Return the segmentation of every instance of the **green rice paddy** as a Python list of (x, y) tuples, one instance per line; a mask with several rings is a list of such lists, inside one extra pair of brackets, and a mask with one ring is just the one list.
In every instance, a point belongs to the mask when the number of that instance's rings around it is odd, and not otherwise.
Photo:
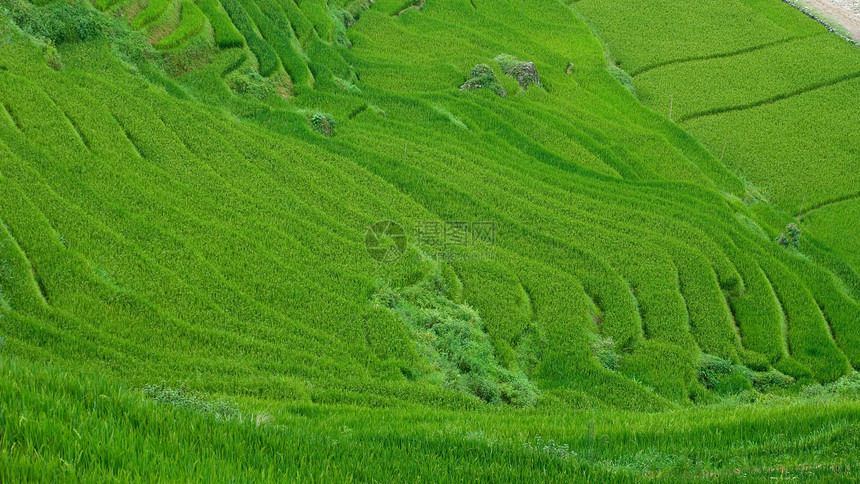
[[(569, 481), (856, 479), (860, 348), (860, 262), (856, 254), (858, 49), (778, 0), (675, 2), (460, 0), (395, 1), (245, 0), (70, 2), (0, 1), (0, 410), (0, 481), (82, 480), (426, 481)], [(792, 221), (801, 229), (797, 247), (776, 243)]]

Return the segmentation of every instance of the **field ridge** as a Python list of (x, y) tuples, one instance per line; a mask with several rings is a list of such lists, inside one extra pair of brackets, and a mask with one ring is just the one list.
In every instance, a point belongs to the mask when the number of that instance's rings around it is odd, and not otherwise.
[(653, 70), (672, 65), (700, 61), (728, 58), (769, 48), (775, 46), (792, 42), (797, 40), (827, 34), (816, 33), (812, 33), (807, 35), (791, 37), (776, 40), (762, 44), (743, 48), (735, 51), (718, 53), (700, 56), (689, 57), (670, 60), (655, 64), (645, 66), (629, 73), (635, 77)]
[(698, 112), (688, 114), (678, 119), (678, 123), (682, 123), (699, 118), (755, 108), (771, 104), (794, 97), (837, 85), (841, 83), (855, 79), (860, 78), (860, 71), (853, 73), (844, 75), (821, 83), (788, 93), (784, 93), (765, 99), (741, 105), (733, 106)]

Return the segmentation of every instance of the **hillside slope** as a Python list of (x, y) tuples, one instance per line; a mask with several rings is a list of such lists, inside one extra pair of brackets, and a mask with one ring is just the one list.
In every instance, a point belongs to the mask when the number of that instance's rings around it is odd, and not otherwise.
[[(835, 234), (856, 228), (853, 177), (815, 169), (817, 180), (788, 178), (812, 189), (797, 241), (786, 227), (796, 213), (794, 197), (763, 196), (759, 177), (788, 175), (767, 157), (797, 166), (805, 155), (773, 155), (786, 144), (762, 142), (779, 118), (813, 103), (809, 115), (829, 119), (825, 106), (853, 106), (856, 55), (776, 0), (702, 2), (696, 7), (586, 0), (570, 5), (560, 0), (296, 1), (253, 0), (41, 2), (0, 0), (0, 467), (0, 480), (44, 479), (65, 471), (83, 478), (217, 477), (215, 469), (254, 473), (262, 479), (393, 480), (448, 478), (635, 480), (664, 473), (675, 478), (787, 475), (806, 477), (856, 470), (857, 368), (860, 363), (860, 280), (853, 246)], [(832, 138), (827, 167), (844, 172), (856, 158), (850, 121), (805, 128), (810, 138)], [(729, 89), (699, 97), (703, 85), (731, 86), (726, 71), (783, 60), (778, 75), (763, 77), (757, 90)], [(728, 134), (762, 153), (741, 163), (721, 141)], [(703, 36), (685, 35), (681, 51), (669, 31), (689, 25)], [(153, 470), (152, 451), (185, 463)], [(794, 89), (813, 89), (828, 102), (809, 101)], [(674, 93), (671, 116), (659, 107), (667, 92)], [(372, 453), (374, 462), (356, 470), (355, 461)], [(248, 441), (261, 451), (252, 459), (243, 448)]]
[[(768, 197), (777, 208), (796, 216), (800, 214), (809, 233), (826, 243), (851, 264), (855, 273), (858, 269), (853, 250), (843, 249), (843, 241), (858, 234), (850, 229), (854, 221), (840, 205), (860, 197), (860, 152), (855, 133), (860, 119), (860, 49), (781, 1), (766, 2), (747, 0), (700, 2), (694, 6), (668, 2), (588, 0), (575, 3), (578, 10), (607, 44), (617, 62), (633, 75), (633, 82), (642, 101), (660, 113), (667, 114), (722, 158), (729, 168), (742, 175)], [(647, 21), (652, 42), (642, 42), (640, 24)], [(732, 20), (716, 22), (713, 17)], [(674, 39), (685, 39), (676, 45)]]
[[(527, 404), (540, 395), (640, 409), (668, 408), (711, 397), (696, 375), (703, 353), (746, 367), (749, 382), (777, 369), (788, 378), (833, 382), (859, 363), (857, 277), (839, 268), (813, 240), (791, 251), (774, 244), (780, 215), (751, 199), (742, 182), (685, 132), (643, 107), (606, 69), (602, 47), (564, 3), (435, 2), (402, 11), (396, 2), (378, 1), (348, 29), (348, 42), (317, 24), (297, 38), (315, 84), (299, 90), (299, 72), (266, 73), (244, 47), (202, 50), (190, 46), (171, 57), (187, 64), (170, 78), (149, 60), (152, 52), (129, 40), (126, 52), (108, 40), (124, 29), (80, 3), (66, 9), (11, 4), (0, 81), (2, 151), (3, 335), (12, 354), (111, 373), (135, 385), (179, 378), (204, 391), (330, 402), (392, 403), (396, 401), (474, 405), (480, 400)], [(405, 226), (409, 242), (403, 258), (381, 265), (365, 250), (366, 229), (381, 219)], [(60, 64), (46, 60), (32, 12), (89, 22), (86, 39), (53, 34)], [(414, 235), (417, 228), (460, 227), (454, 221), (494, 226), (494, 236), (457, 245)], [(458, 89), (476, 64), (490, 65), (508, 95)], [(503, 72), (500, 53), (534, 63), (541, 83), (524, 88)], [(270, 21), (301, 23), (286, 12)], [(270, 48), (278, 44), (259, 27)], [(285, 78), (294, 93), (284, 97)], [(230, 4), (223, 9), (237, 23)]]

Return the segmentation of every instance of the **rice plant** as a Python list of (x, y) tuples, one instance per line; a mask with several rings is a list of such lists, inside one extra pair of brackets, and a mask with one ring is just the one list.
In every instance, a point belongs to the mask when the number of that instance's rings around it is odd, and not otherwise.
[(578, 2), (350, 0), (50, 3), (0, 1), (0, 480), (223, 480), (418, 481), (593, 481), (791, 479), (850, 481), (857, 478), (860, 281), (856, 251), (855, 107), (854, 51), (849, 52), (803, 15), (778, 1), (741, 0), (688, 3), (599, 0)]

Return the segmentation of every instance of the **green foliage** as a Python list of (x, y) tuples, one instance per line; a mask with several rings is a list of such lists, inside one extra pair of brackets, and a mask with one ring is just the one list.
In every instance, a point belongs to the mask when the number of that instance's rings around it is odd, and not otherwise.
[(55, 70), (62, 70), (64, 66), (60, 55), (52, 41), (49, 40), (45, 42), (43, 49), (44, 57), (46, 62), (48, 66)]
[(315, 112), (310, 115), (310, 124), (315, 131), (328, 137), (333, 136), (337, 124), (333, 116), (327, 113)]
[(735, 364), (713, 355), (703, 354), (698, 370), (698, 381), (707, 388), (721, 395), (738, 395), (753, 389), (762, 393), (766, 393), (793, 388), (796, 380), (788, 375), (774, 369), (762, 372), (753, 371), (744, 366)]
[(506, 97), (507, 93), (505, 89), (501, 84), (492, 68), (485, 64), (477, 64), (472, 70), (465, 83), (461, 85), (460, 89), (464, 90), (487, 89), (501, 97)]
[(156, 71), (160, 63), (160, 58), (143, 36), (131, 30), (123, 23), (94, 9), (84, 2), (60, 2), (50, 3), (44, 6), (37, 6), (21, 0), (3, 0), (8, 3), (8, 16), (9, 28), (17, 29), (30, 39), (42, 49), (44, 59), (48, 66), (59, 71), (65, 66), (56, 47), (65, 44), (87, 42), (102, 39), (110, 39), (111, 53), (133, 70)]
[(322, 40), (318, 37), (314, 37), (307, 44), (305, 50), (309, 60), (308, 66), (312, 73), (319, 87), (326, 87), (331, 84), (333, 77), (338, 77), (344, 79), (351, 79), (355, 78), (355, 74), (352, 68), (342, 56), (341, 49)]
[(348, 48), (352, 46), (352, 42), (348, 39), (347, 30), (357, 20), (353, 14), (347, 10), (343, 9), (330, 9), (329, 14), (332, 18), (334, 22), (334, 28), (332, 34), (332, 41), (336, 44)]
[(784, 248), (798, 248), (800, 245), (800, 235), (802, 231), (795, 223), (789, 223), (786, 227), (784, 232), (779, 235), (776, 240), (777, 243)]
[(298, 4), (303, 15), (313, 26), (313, 28), (318, 37), (327, 42), (332, 41), (332, 34), (335, 28), (335, 19), (328, 13), (327, 1), (323, 0), (301, 0)]
[(199, 0), (198, 5), (205, 14), (214, 31), (216, 44), (222, 48), (230, 48), (241, 47), (245, 44), (245, 40), (223, 8), (218, 0)]
[(512, 371), (501, 366), (497, 360), (493, 346), (483, 327), (483, 323), (479, 315), (469, 306), (450, 300), (447, 286), (440, 274), (432, 277), (405, 288), (397, 290), (382, 287), (375, 297), (375, 303), (393, 310), (410, 330), (428, 367), (422, 378), (442, 385), (447, 388), (471, 394), (491, 404), (504, 403), (519, 407), (533, 406), (537, 400), (538, 391), (535, 385), (521, 372)]
[[(378, 479), (420, 481), (469, 479), (485, 482), (546, 481), (549, 472), (555, 481), (638, 482), (658, 474), (665, 480), (688, 480), (691, 473), (733, 482), (739, 474), (745, 479), (857, 480), (853, 448), (856, 439), (858, 404), (848, 396), (806, 399), (795, 405), (783, 406), (762, 402), (727, 408), (718, 406), (661, 413), (633, 414), (594, 409), (582, 412), (532, 412), (502, 408), (465, 413), (423, 408), (359, 409), (351, 406), (287, 405), (267, 409), (253, 418), (218, 418), (211, 412), (157, 403), (108, 379), (26, 364), (0, 358), (0, 480), (20, 483), (44, 479), (103, 480), (110, 476), (120, 479), (220, 481), (227, 475), (242, 475), (255, 480), (271, 479), (271, 469), (302, 481), (324, 475), (336, 481)], [(787, 449), (802, 448), (802, 453), (773, 452), (774, 442)]]
[(852, 398), (856, 399), (860, 394), (860, 373), (853, 372), (832, 383), (825, 384), (815, 383), (804, 387), (801, 393), (803, 397), (819, 400), (832, 400), (840, 398)]
[(149, 25), (162, 16), (170, 4), (170, 0), (150, 0), (142, 11), (140, 11), (131, 23), (132, 28), (136, 29), (140, 29)]
[(606, 67), (611, 76), (617, 80), (621, 85), (633, 94), (637, 95), (636, 88), (634, 84), (633, 79), (624, 69), (615, 64), (611, 64)]
[(82, 1), (68, 2), (55, 2), (42, 7), (38, 7), (23, 0), (3, 0), (13, 22), (25, 33), (56, 45), (67, 43), (83, 42), (105, 37), (113, 26), (106, 17)]
[[(831, 34), (791, 6), (784, 3), (746, 0), (709, 0), (686, 5), (664, 0), (655, 2), (612, 0), (576, 4), (624, 68), (636, 78), (636, 90), (642, 101), (661, 114), (669, 113), (731, 168), (759, 186), (780, 209), (793, 213), (825, 201), (856, 194), (860, 176), (853, 164), (856, 158), (852, 148), (855, 143), (848, 127), (857, 124), (859, 115), (857, 91), (860, 86), (860, 50)], [(842, 235), (833, 231), (819, 235), (836, 244)], [(786, 121), (803, 118), (803, 124)]]
[(361, 94), (361, 89), (352, 82), (348, 80), (342, 79), (338, 77), (332, 77), (335, 84), (345, 91), (354, 94)]
[[(304, 13), (299, 7), (298, 2), (293, 1), (287, 2), (285, 1), (278, 4), (282, 10), (281, 16), (288, 20), (291, 25), (291, 30), (296, 38), (303, 43), (312, 38), (314, 31), (314, 26)], [(266, 6), (270, 2), (261, 2), (261, 7), (265, 12)]]
[[(115, 338), (123, 352), (146, 346), (147, 331), (131, 330), (141, 311), (167, 327), (188, 323), (176, 339), (184, 344), (202, 339), (213, 353), (250, 321), (262, 321), (243, 347), (214, 362), (203, 389), (221, 394), (247, 387), (227, 362), (237, 360), (287, 377), (257, 386), (265, 396), (286, 394), (335, 402), (445, 401), (448, 406), (463, 403), (428, 386), (404, 389), (398, 370), (415, 366), (409, 340), (389, 319), (366, 311), (366, 286), (377, 277), (360, 241), (367, 225), (393, 210), (406, 221), (422, 220), (429, 213), (455, 218), (498, 220), (505, 236), (498, 248), (479, 248), (477, 255), (498, 260), (491, 272), (466, 249), (455, 270), (462, 278), (458, 299), (477, 308), (499, 365), (528, 373), (534, 381), (612, 405), (654, 409), (685, 401), (696, 384), (696, 347), (764, 370), (769, 363), (796, 377), (839, 378), (841, 353), (851, 354), (852, 305), (812, 273), (813, 261), (795, 262), (748, 227), (772, 230), (766, 204), (731, 204), (711, 183), (732, 185), (714, 168), (716, 161), (690, 138), (618, 93), (590, 33), (568, 10), (528, 10), (535, 15), (506, 30), (487, 23), (471, 34), (429, 7), (420, 13), (440, 22), (437, 38), (425, 43), (422, 27), (405, 20), (395, 29), (371, 10), (354, 27), (358, 41), (348, 53), (309, 34), (317, 72), (355, 69), (362, 78), (331, 76), (361, 89), (303, 88), (287, 103), (268, 89), (283, 87), (244, 68), (235, 51), (181, 77), (199, 100), (180, 103), (156, 89), (140, 90), (137, 80), (115, 66), (105, 46), (75, 44), (63, 61), (90, 77), (50, 76), (22, 60), (11, 65), (31, 81), (4, 98), (0, 124), (14, 133), (21, 128), (39, 149), (22, 140), (3, 153), (12, 177), (2, 218), (18, 225), (14, 234), (40, 234), (51, 226), (19, 226), (42, 220), (37, 214), (46, 209), (71, 246), (88, 247), (81, 275), (93, 265), (94, 290), (138, 299), (106, 308), (85, 301), (71, 311), (83, 318), (106, 312), (113, 315), (96, 340)], [(451, 96), (446, 89), (462, 75), (456, 68), (516, 47), (526, 33), (546, 34), (565, 22), (579, 26), (534, 55), (537, 66), (576, 62), (576, 81), (550, 70), (542, 73), (555, 87), (519, 96), (515, 103), (474, 103), (472, 96)], [(85, 214), (111, 213), (112, 205), (146, 198), (146, 210), (129, 219), (61, 213), (15, 200), (10, 193), (43, 200), (28, 177), (45, 177)], [(277, 29), (295, 53), (290, 20), (273, 2), (235, 2), (253, 19), (270, 18), (248, 26), (266, 45), (281, 46), (270, 33)], [(126, 177), (145, 176), (184, 188), (183, 197), (170, 190), (122, 192), (105, 183), (118, 170)], [(309, 345), (322, 360), (311, 364), (301, 352), (278, 358), (274, 342), (309, 327), (320, 341), (347, 340), (333, 350), (309, 337), (290, 336), (295, 348)], [(53, 262), (35, 262), (38, 278), (25, 273), (26, 294), (38, 301), (39, 283), (50, 293), (64, 294), (68, 286), (52, 281)], [(588, 334), (596, 332), (614, 340), (622, 357), (614, 373), (595, 358)], [(213, 235), (196, 238), (175, 231), (176, 224), (196, 222), (250, 247), (240, 255)], [(56, 159), (91, 174), (82, 179), (50, 171), (32, 159)], [(158, 376), (188, 380), (192, 362), (168, 352), (173, 362)], [(337, 118), (338, 137), (325, 142), (307, 135), (306, 126), (317, 111), (317, 129), (327, 132)], [(46, 250), (37, 261), (67, 259), (28, 240), (23, 251)], [(189, 321), (207, 320), (220, 330), (200, 335)], [(188, 267), (205, 267), (222, 275), (213, 280)], [(463, 40), (497, 35), (497, 46)], [(815, 301), (821, 301), (828, 318), (815, 317)], [(840, 345), (828, 345), (827, 321)], [(304, 211), (285, 219), (285, 204)], [(349, 370), (321, 371), (349, 360)], [(179, 220), (162, 218), (176, 206)], [(351, 389), (372, 387), (379, 397)], [(212, 104), (231, 113), (212, 115)], [(165, 234), (154, 243), (142, 235)], [(34, 341), (22, 328), (18, 340)], [(185, 160), (182, 169), (166, 160)], [(169, 295), (194, 293), (188, 300)]]
[(226, 77), (226, 81), (232, 90), (238, 94), (250, 96), (261, 100), (275, 93), (275, 89), (272, 80), (262, 76), (249, 66), (246, 66), (231, 73)]
[(773, 370), (765, 372), (753, 372), (751, 376), (751, 382), (756, 390), (763, 393), (771, 392), (788, 389), (794, 386), (797, 381), (793, 378), (776, 370)]
[(285, 15), (282, 9), (293, 2), (273, 2), (269, 0), (258, 0), (254, 2), (245, 2), (244, 6), (265, 40), (273, 49), (292, 80), (295, 87), (299, 88), (309, 86), (314, 82), (308, 67), (308, 59), (298, 39), (293, 31), (296, 19)]
[[(759, 106), (695, 118), (684, 123), (685, 127), (700, 138), (713, 152), (718, 152), (728, 143), (725, 160), (729, 167), (743, 171), (747, 177), (767, 192), (773, 204), (789, 213), (795, 214), (821, 203), (854, 195), (860, 182), (860, 174), (854, 168), (854, 141), (844, 128), (858, 122), (860, 115), (855, 94), (860, 87), (860, 78), (855, 78), (788, 97), (776, 102), (767, 102)], [(801, 116), (806, 122), (783, 126), (783, 121)], [(841, 233), (824, 233), (828, 240), (839, 240)], [(748, 134), (755, 127), (756, 138), (750, 139)]]
[(587, 20), (599, 37), (612, 45), (612, 54), (625, 69), (635, 75), (649, 68), (692, 58), (724, 55), (787, 38), (822, 31), (814, 23), (804, 19), (803, 15), (784, 4), (745, 0), (708, 0), (690, 4), (683, 4), (669, 0), (601, 0), (596, 2), (578, 3), (575, 7)]
[(525, 89), (532, 85), (541, 85), (540, 78), (533, 63), (529, 62), (520, 62), (516, 57), (506, 54), (501, 54), (494, 59), (500, 66), (505, 74), (516, 79), (522, 88)]
[(621, 357), (616, 350), (616, 345), (614, 341), (611, 337), (601, 337), (597, 335), (591, 335), (591, 345), (594, 355), (605, 368), (614, 371), (619, 369)]
[(155, 47), (159, 49), (169, 49), (177, 47), (201, 31), (206, 21), (206, 17), (197, 5), (197, 4), (189, 0), (184, 0), (181, 5), (181, 18), (180, 23), (176, 29), (156, 43)]
[(15, 29), (17, 28), (8, 11), (4, 6), (0, 6), (0, 45), (4, 45), (11, 44), (14, 38)]
[(257, 32), (256, 27), (243, 6), (239, 0), (222, 0), (221, 2), (224, 8), (229, 15), (233, 23), (244, 38), (249, 48), (258, 61), (260, 74), (264, 76), (270, 76), (279, 66), (279, 60), (277, 55), (270, 45), (263, 40)]
[(728, 361), (712, 355), (703, 354), (698, 370), (698, 376), (699, 382), (709, 389), (719, 394), (728, 395), (738, 394), (744, 391), (751, 390), (753, 386), (748, 377), (748, 371), (739, 365), (735, 365)]
[[(772, 238), (790, 219), (766, 202), (744, 204), (745, 184), (720, 162), (725, 139), (706, 138), (710, 152), (688, 133), (625, 93), (606, 70), (606, 55), (590, 29), (565, 2), (500, 0), (492, 3), (436, 2), (393, 19), (400, 0), (379, 0), (350, 28), (351, 48), (338, 44), (338, 24), (311, 15), (356, 9), (354, 2), (223, 1), (250, 48), (215, 51), (208, 29), (161, 56), (199, 60), (194, 70), (170, 70), (177, 78), (135, 75), (116, 55), (126, 33), (111, 25), (91, 41), (58, 44), (65, 70), (46, 67), (41, 44), (16, 41), (0, 47), (0, 245), (4, 353), (33, 364), (0, 377), (0, 480), (211, 480), (231, 474), (271, 479), (271, 468), (300, 480), (547, 480), (643, 480), (652, 472), (671, 480), (786, 467), (789, 477), (816, 479), (790, 467), (851, 463), (858, 405), (838, 397), (815, 403), (792, 396), (799, 384), (774, 371), (808, 382), (837, 380), (860, 361), (856, 327), (858, 279), (843, 258), (816, 240), (822, 224), (804, 226), (804, 256), (778, 248)], [(739, 129), (737, 141), (778, 126), (793, 130), (800, 105), (819, 121), (829, 109), (843, 121), (820, 124), (835, 133), (852, 133), (854, 83), (840, 85), (745, 110), (755, 129)], [(135, 389), (161, 379), (187, 382), (201, 394), (229, 396), (247, 407), (270, 406), (276, 424), (257, 430), (249, 417), (225, 422), (116, 389), (115, 380)], [(469, 67), (503, 52), (527, 52), (548, 89), (530, 89), (508, 102), (492, 102), (490, 93), (451, 93)], [(380, 220), (396, 220), (408, 233), (408, 251), (391, 265), (375, 262), (365, 247), (367, 228)], [(495, 234), (437, 233), (439, 267), (416, 254), (417, 226), (428, 220), (495, 224)], [(790, 191), (761, 181), (784, 157), (760, 157), (771, 145), (752, 143), (751, 180), (776, 195)], [(745, 25), (704, 24), (697, 13), (691, 17), (719, 53), (746, 43), (716, 30), (743, 32)], [(652, 17), (641, 35), (692, 5), (635, 2)], [(816, 202), (805, 206), (809, 220), (831, 208), (812, 209), (833, 186), (850, 195), (853, 179), (823, 174)], [(307, 127), (316, 112), (321, 131), (338, 119), (337, 137), (323, 139)], [(721, 357), (708, 376), (700, 383), (700, 352)], [(850, 161), (854, 145), (841, 141), (823, 155)], [(378, 286), (396, 288), (386, 305), (372, 306)], [(605, 43), (631, 73), (623, 41)], [(515, 91), (519, 84), (492, 63), (500, 86)], [(91, 386), (62, 371), (70, 368), (100, 379)], [(655, 43), (656, 54), (711, 55), (711, 50), (673, 52)], [(817, 126), (795, 140), (827, 140)], [(854, 212), (834, 208), (832, 228)], [(684, 122), (700, 127), (729, 112)], [(117, 442), (121, 457), (108, 456), (104, 442)], [(679, 48), (711, 44), (684, 37)], [(719, 13), (725, 9), (711, 0), (700, 8)], [(736, 156), (733, 137), (722, 160)], [(770, 12), (769, 2), (744, 2)], [(769, 117), (786, 112), (782, 125)]]
[(646, 72), (636, 77), (636, 84), (643, 101), (666, 114), (671, 97), (673, 101), (673, 118), (683, 120), (728, 111), (794, 95), (860, 72), (860, 52), (846, 45), (844, 41), (832, 35), (816, 35), (809, 37), (803, 37), (734, 55), (676, 63)]
[(161, 404), (170, 405), (206, 415), (211, 415), (220, 420), (237, 420), (242, 418), (241, 410), (231, 401), (224, 399), (213, 400), (200, 393), (191, 391), (185, 383), (176, 388), (169, 387), (166, 383), (143, 386), (143, 395)]

